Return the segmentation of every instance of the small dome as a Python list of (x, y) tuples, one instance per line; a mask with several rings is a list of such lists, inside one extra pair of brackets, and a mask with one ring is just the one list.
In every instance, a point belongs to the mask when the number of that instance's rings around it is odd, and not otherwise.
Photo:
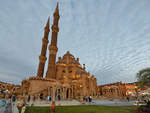
[(80, 65), (79, 61), (79, 58), (77, 58), (78, 60), (76, 60), (74, 56), (68, 51), (67, 51), (62, 58), (59, 58), (59, 61), (57, 63), (70, 64), (76, 64)]
[(71, 54), (69, 53), (71, 52), (67, 51), (66, 54), (65, 53), (63, 57), (68, 56), (75, 57)]

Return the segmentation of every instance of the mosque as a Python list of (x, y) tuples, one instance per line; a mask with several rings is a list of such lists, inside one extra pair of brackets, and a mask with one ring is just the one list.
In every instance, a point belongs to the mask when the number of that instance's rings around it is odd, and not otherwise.
[[(53, 15), (53, 24), (51, 28), (52, 31), (51, 42), (49, 45), (49, 38), (48, 40), (50, 29), (49, 21), (49, 17), (46, 26), (44, 29), (44, 36), (42, 40), (42, 44), (41, 53), (39, 57), (39, 62), (37, 74), (36, 76), (33, 76), (27, 79), (22, 81), (22, 92), (24, 96), (31, 95), (37, 96), (41, 94), (45, 97), (48, 96), (52, 96), (53, 101), (58, 99), (58, 95), (63, 99), (80, 99), (84, 97), (82, 96), (93, 96), (93, 97), (97, 95), (97, 79), (88, 72), (86, 70), (85, 64), (81, 65), (79, 61), (79, 58), (75, 58), (69, 51), (66, 52), (63, 57), (58, 57), (58, 61), (56, 63), (56, 56), (58, 51), (57, 44), (57, 40), (59, 29), (58, 25), (60, 16), (59, 15), (59, 9), (58, 2), (55, 11)], [(44, 74), (45, 64), (47, 60), (48, 62), (48, 66), (47, 71), (45, 76), (44, 78)], [(46, 55), (47, 51), (47, 46), (49, 50), (49, 56), (47, 59)]]

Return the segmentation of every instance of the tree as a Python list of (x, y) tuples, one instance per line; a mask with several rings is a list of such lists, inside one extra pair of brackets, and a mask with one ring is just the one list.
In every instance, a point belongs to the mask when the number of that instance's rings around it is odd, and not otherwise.
[(136, 78), (137, 76), (138, 85), (140, 88), (149, 87), (150, 87), (150, 68), (145, 68), (147, 69), (143, 69), (138, 72)]

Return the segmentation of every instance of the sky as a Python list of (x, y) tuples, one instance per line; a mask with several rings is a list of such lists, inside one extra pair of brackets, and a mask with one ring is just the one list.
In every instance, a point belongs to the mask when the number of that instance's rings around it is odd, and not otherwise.
[[(23, 79), (26, 79), (31, 76), (36, 76), (39, 61), (38, 57), (40, 54), (42, 43), (42, 39), (44, 35), (44, 28), (46, 24), (48, 18), (50, 15), (50, 27), (53, 22), (53, 14), (55, 10), (56, 4), (59, 1), (59, 6), (60, 18), (59, 22), (58, 45), (58, 50), (57, 57), (62, 56), (69, 50), (76, 58), (79, 57), (81, 65), (84, 64), (86, 65), (86, 70), (90, 72), (90, 74), (96, 76), (98, 84), (104, 84), (111, 83), (119, 81), (126, 82), (136, 82), (136, 73), (140, 70), (144, 68), (150, 67), (150, 0), (0, 0), (0, 81), (8, 82), (11, 83), (20, 84)], [(49, 35), (49, 40), (51, 40), (51, 31)], [(45, 71), (47, 71), (47, 63), (46, 65)]]

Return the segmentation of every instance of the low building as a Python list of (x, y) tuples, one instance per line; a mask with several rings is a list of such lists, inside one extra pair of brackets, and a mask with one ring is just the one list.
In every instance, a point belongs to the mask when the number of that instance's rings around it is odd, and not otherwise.
[(116, 98), (123, 99), (127, 96), (136, 96), (137, 88), (137, 87), (136, 83), (129, 83), (115, 82), (117, 83), (112, 83), (98, 86), (98, 94), (99, 96), (103, 96), (109, 98)]
[(22, 93), (21, 86), (20, 85), (16, 85), (4, 82), (0, 82), (0, 90), (1, 94), (3, 93), (7, 94), (6, 93), (8, 94), (15, 95), (21, 95)]

